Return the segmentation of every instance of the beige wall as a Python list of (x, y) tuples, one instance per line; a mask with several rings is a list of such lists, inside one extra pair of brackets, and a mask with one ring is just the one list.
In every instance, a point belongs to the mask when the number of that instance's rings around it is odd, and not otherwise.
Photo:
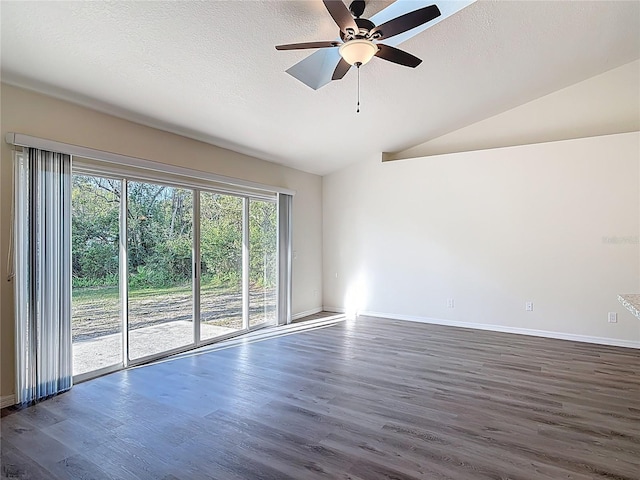
[(4, 142), (6, 132), (14, 132), (131, 156), (263, 183), (295, 190), (293, 214), (293, 248), (296, 253), (293, 266), (293, 314), (321, 307), (322, 232), (321, 177), (264, 161), (183, 137), (133, 123), (39, 94), (2, 84), (1, 89), (1, 127), (2, 139), (0, 169), (0, 250), (4, 275), (1, 282), (0, 396), (6, 396), (14, 392), (13, 284), (6, 281), (6, 261), (9, 244), (9, 230), (11, 209), (12, 177), (11, 147)]
[[(381, 163), (378, 159), (370, 159), (323, 178), (324, 301), (327, 306), (426, 320), (430, 319), (603, 338), (640, 346), (640, 322), (617, 302), (617, 293), (636, 293), (640, 279), (639, 254), (640, 132), (613, 135)], [(618, 312), (618, 324), (607, 323), (607, 312)], [(534, 312), (525, 312), (526, 301), (534, 302)], [(448, 298), (454, 299), (454, 309), (446, 308)]]

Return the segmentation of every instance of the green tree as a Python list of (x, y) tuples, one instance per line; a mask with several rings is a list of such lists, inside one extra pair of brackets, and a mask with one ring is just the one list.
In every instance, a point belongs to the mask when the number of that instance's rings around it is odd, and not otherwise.
[(204, 193), (201, 196), (201, 261), (203, 282), (226, 287), (238, 286), (241, 280), (242, 262), (242, 198), (228, 195)]
[[(127, 241), (129, 269), (129, 285), (132, 289), (166, 287), (188, 284), (192, 277), (193, 190), (131, 180), (127, 185)], [(74, 286), (118, 285), (119, 265), (119, 222), (121, 181), (82, 175), (74, 175), (72, 197), (72, 237)], [(229, 288), (236, 288), (241, 284), (242, 252), (243, 198), (238, 196), (202, 192), (200, 201), (202, 283)], [(250, 256), (249, 275), (251, 284), (262, 287), (275, 287), (277, 262), (277, 211), (275, 203), (251, 199), (249, 203), (249, 236)]]
[(128, 235), (127, 239), (129, 256), (130, 288), (143, 288), (166, 287), (191, 282), (191, 272), (193, 191), (142, 182), (128, 182)]
[(277, 275), (277, 209), (275, 203), (251, 199), (249, 209), (250, 269), (250, 283), (264, 287), (271, 287), (275, 286)]
[(117, 285), (119, 262), (118, 250), (119, 234), (119, 205), (121, 182), (114, 180), (74, 174), (72, 187), (72, 271), (74, 286)]

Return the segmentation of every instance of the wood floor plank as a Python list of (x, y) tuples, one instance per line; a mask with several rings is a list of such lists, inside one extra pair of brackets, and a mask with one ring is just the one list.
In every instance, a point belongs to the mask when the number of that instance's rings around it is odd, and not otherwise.
[(338, 480), (415, 479), (575, 479), (640, 480), (640, 350), (365, 317), (357, 320), (205, 353), (183, 354), (178, 358), (120, 372), (75, 386), (71, 391), (25, 409), (4, 409), (0, 421), (2, 478), (38, 479), (227, 480), (258, 479)]
[(27, 480), (46, 480), (50, 477), (50, 473), (43, 467), (29, 457), (19, 449), (13, 446), (10, 441), (3, 438), (0, 442), (1, 467), (0, 471), (3, 478), (7, 478)]

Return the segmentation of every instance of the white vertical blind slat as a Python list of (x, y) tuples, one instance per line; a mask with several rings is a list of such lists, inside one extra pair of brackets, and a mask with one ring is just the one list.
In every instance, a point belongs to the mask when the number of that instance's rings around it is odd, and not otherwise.
[(291, 301), (292, 297), (292, 218), (293, 196), (288, 194), (278, 193), (278, 253), (279, 257), (278, 266), (278, 323), (282, 325), (291, 323), (292, 317), (292, 305)]
[(70, 233), (71, 183), (70, 156), (31, 148), (16, 158), (16, 292), (17, 394), (19, 403), (32, 402), (69, 389), (72, 383), (71, 320), (71, 263), (70, 259), (71, 239)]

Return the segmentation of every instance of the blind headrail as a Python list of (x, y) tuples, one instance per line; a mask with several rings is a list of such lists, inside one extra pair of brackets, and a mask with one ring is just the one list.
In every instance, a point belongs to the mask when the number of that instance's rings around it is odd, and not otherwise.
[(258, 191), (279, 193), (291, 195), (295, 195), (295, 191), (289, 189), (217, 174), (134, 157), (46, 139), (40, 138), (18, 133), (8, 132), (5, 137), (5, 141), (9, 144), (15, 146), (35, 148), (82, 157), (94, 160), (162, 172), (211, 181)]

